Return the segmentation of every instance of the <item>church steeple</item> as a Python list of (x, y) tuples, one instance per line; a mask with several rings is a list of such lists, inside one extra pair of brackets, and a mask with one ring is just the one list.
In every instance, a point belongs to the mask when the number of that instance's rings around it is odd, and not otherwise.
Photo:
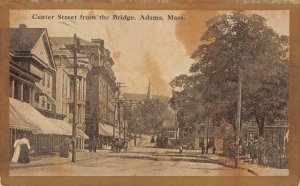
[(147, 95), (146, 99), (149, 99), (147, 100), (151, 99), (151, 95), (150, 84), (150, 79), (149, 81)]

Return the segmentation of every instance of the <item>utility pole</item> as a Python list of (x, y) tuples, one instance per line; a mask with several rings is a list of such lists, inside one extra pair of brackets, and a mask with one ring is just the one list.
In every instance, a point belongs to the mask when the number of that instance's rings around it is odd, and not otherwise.
[(132, 101), (130, 98), (129, 109), (130, 109), (129, 112), (129, 118), (128, 127), (128, 131), (129, 139), (131, 139), (131, 127), (130, 129), (131, 125), (132, 117), (131, 118), (132, 106)]
[(126, 135), (126, 102), (124, 102), (123, 105), (123, 127), (124, 137), (124, 141), (125, 143)]
[(77, 62), (77, 37), (75, 33), (74, 35), (74, 71), (74, 77), (73, 75), (74, 81), (73, 87), (74, 89), (73, 106), (73, 117), (72, 134), (72, 162), (76, 162), (76, 155), (77, 137), (76, 131), (77, 119), (77, 83), (77, 67), (78, 69)]
[(208, 154), (208, 147), (209, 133), (209, 128), (210, 116), (208, 119), (207, 125), (206, 138), (207, 138), (206, 141), (207, 139), (206, 148), (206, 152), (204, 153)]
[(113, 133), (113, 140), (115, 137), (115, 133), (116, 119), (116, 105), (114, 105), (114, 120)]
[(119, 129), (119, 138), (121, 138), (121, 130), (120, 119), (121, 121), (120, 116), (120, 87), (121, 89), (119, 82), (118, 84), (118, 96), (117, 100), (118, 98), (117, 103), (117, 110), (118, 114), (117, 112), (118, 116), (118, 124), (119, 126), (118, 125)]
[(120, 106), (120, 95), (121, 87), (125, 87), (126, 86), (121, 86), (121, 84), (125, 84), (126, 83), (122, 83), (118, 82), (119, 83), (116, 83), (118, 88), (117, 103), (117, 110), (118, 114), (117, 112), (118, 116), (117, 114), (118, 118), (119, 132), (119, 138), (121, 138), (121, 122), (120, 109), (121, 111)]
[(242, 79), (241, 69), (239, 66), (238, 73), (238, 84), (237, 101), (237, 108), (236, 125), (236, 149), (235, 166), (236, 168), (239, 167), (239, 147), (240, 133), (241, 115), (241, 106), (242, 88), (242, 83), (241, 85)]

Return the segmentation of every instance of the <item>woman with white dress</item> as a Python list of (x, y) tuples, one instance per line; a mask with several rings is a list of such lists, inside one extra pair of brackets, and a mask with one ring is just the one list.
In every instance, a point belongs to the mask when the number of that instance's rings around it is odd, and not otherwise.
[(20, 153), (20, 139), (16, 139), (18, 140), (15, 140), (14, 145), (14, 152), (13, 156), (11, 160), (11, 162), (16, 163), (18, 163), (18, 161)]

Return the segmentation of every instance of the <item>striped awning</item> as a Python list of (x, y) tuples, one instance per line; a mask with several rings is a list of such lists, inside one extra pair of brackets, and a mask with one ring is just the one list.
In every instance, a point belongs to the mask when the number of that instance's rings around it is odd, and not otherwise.
[[(66, 135), (72, 135), (72, 124), (68, 123), (67, 121), (61, 120), (56, 119), (48, 118), (50, 121), (58, 126), (66, 132)], [(81, 129), (77, 129), (77, 137), (84, 137), (82, 138), (87, 139), (89, 138)]]
[(10, 99), (9, 112), (9, 128), (11, 128), (23, 130), (31, 131), (35, 133), (39, 132), (40, 130), (39, 128), (28, 122), (22, 118), (18, 112), (18, 109), (16, 107), (15, 101), (13, 98), (11, 101)]
[(9, 98), (10, 106), (10, 112), (9, 127), (12, 128), (28, 130), (32, 131), (35, 134), (47, 134), (66, 135), (70, 135), (70, 132), (57, 125), (56, 122), (53, 122), (48, 118), (44, 116), (37, 110), (31, 105), (25, 102), (22, 102), (18, 100), (11, 98)]
[[(108, 136), (112, 137), (113, 135), (113, 126), (102, 123), (99, 123), (99, 135), (102, 136)], [(118, 137), (118, 133), (119, 133), (117, 128), (115, 128), (115, 137)]]

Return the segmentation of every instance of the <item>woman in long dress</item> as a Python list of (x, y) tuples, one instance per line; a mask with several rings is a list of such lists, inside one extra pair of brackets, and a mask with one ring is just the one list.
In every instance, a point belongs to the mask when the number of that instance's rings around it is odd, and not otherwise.
[(20, 152), (20, 139), (16, 139), (18, 140), (15, 140), (14, 145), (14, 152), (13, 156), (11, 160), (11, 162), (16, 163), (17, 163), (19, 158)]
[(20, 163), (29, 163), (30, 159), (29, 161), (29, 155), (30, 145), (28, 139), (27, 139), (25, 134), (24, 134), (22, 139), (20, 139), (20, 153), (18, 161)]

